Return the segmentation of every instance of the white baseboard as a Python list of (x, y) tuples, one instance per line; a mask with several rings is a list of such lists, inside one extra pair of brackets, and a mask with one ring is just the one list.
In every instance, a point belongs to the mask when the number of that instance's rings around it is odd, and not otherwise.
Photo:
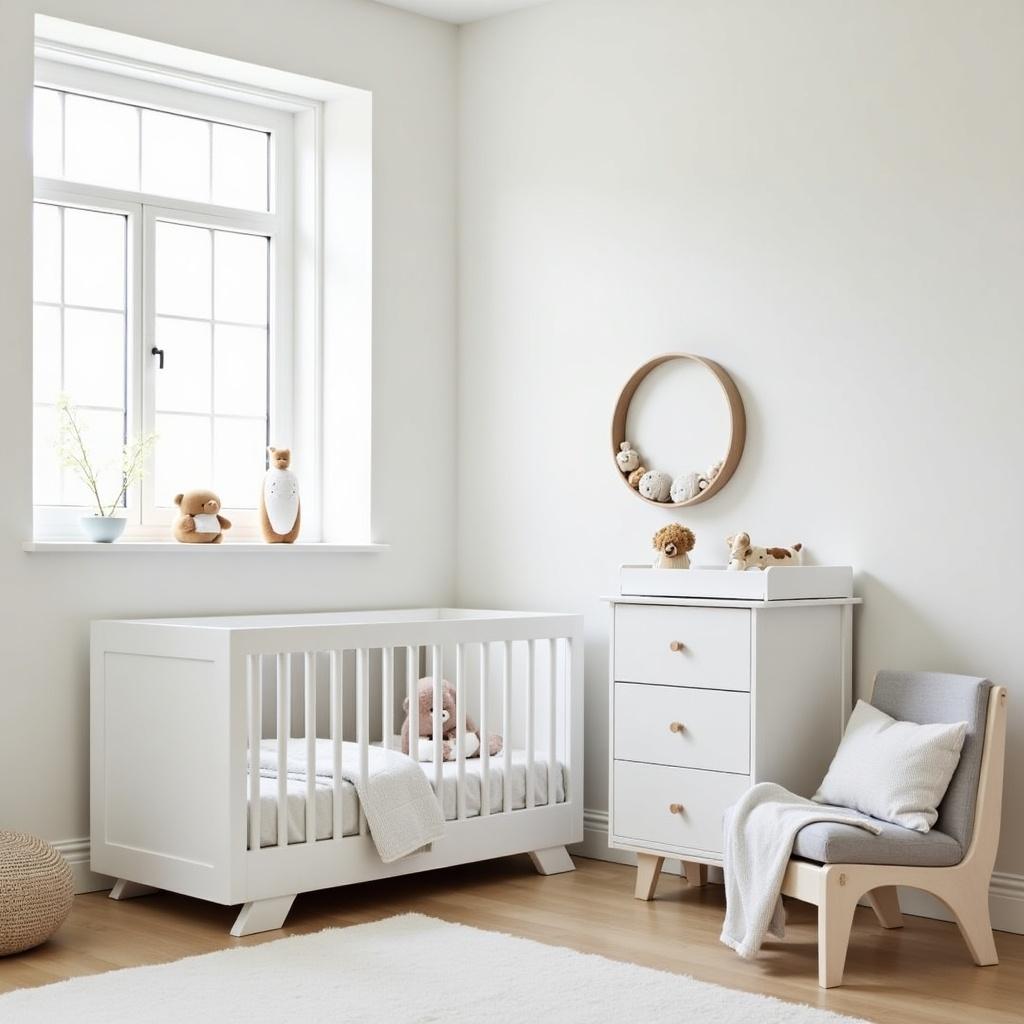
[(111, 889), (116, 879), (92, 871), (90, 865), (90, 843), (88, 838), (52, 842), (51, 845), (61, 853), (71, 866), (73, 877), (75, 894)]
[[(996, 930), (1024, 934), (1024, 876), (1002, 872), (994, 872), (989, 895), (992, 924)], [(608, 816), (605, 810), (584, 810), (584, 841), (570, 848), (570, 852), (582, 857), (632, 865), (636, 863), (634, 853), (608, 848)], [(901, 909), (905, 914), (951, 921), (952, 916), (943, 904), (922, 891), (902, 888), (900, 894)], [(680, 861), (666, 859), (663, 873), (680, 874)], [(720, 881), (720, 875), (716, 878), (717, 869), (711, 868), (709, 881)]]

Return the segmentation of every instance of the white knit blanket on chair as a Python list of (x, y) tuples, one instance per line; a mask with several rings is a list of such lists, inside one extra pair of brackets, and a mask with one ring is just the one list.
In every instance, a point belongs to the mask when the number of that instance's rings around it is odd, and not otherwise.
[(768, 934), (781, 939), (784, 935), (785, 913), (781, 896), (782, 882), (797, 834), (802, 828), (816, 822), (842, 823), (862, 828), (877, 835), (882, 830), (872, 820), (854, 812), (821, 805), (792, 793), (774, 783), (759, 783), (747, 791), (725, 815), (723, 861), (727, 906), (721, 940), (745, 959), (754, 959)]
[[(371, 745), (368, 749), (368, 771), (366, 780), (360, 779), (359, 744), (351, 742), (342, 742), (342, 777), (356, 788), (372, 839), (382, 861), (390, 863), (423, 848), (444, 834), (445, 822), (438, 800), (419, 764), (400, 752)], [(306, 740), (291, 738), (288, 742), (287, 775), (290, 780), (306, 781)], [(331, 785), (334, 773), (332, 744), (330, 740), (317, 738), (315, 774), (320, 785)], [(260, 755), (260, 774), (264, 777), (277, 777), (277, 740), (262, 740)]]

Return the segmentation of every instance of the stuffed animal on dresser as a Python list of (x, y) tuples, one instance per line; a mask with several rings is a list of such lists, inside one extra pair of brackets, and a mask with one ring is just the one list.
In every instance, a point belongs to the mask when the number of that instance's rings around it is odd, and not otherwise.
[[(418, 747), (413, 756), (420, 761), (432, 761), (434, 756), (433, 723), (433, 707), (434, 689), (432, 677), (423, 677), (418, 683)], [(442, 680), (442, 714), (443, 760), (456, 760), (456, 732), (457, 722), (455, 690), (447, 680)], [(466, 757), (478, 757), (480, 752), (481, 740), (479, 730), (471, 717), (467, 715), (465, 721), (464, 747)], [(401, 732), (402, 752), (410, 754), (410, 735), (409, 702), (407, 697), (402, 705), (407, 713)], [(492, 734), (489, 738), (489, 754), (494, 755), (502, 751), (502, 737)]]
[(730, 558), (727, 569), (737, 571), (743, 571), (751, 568), (764, 569), (771, 566), (792, 565), (802, 565), (802, 544), (798, 543), (789, 548), (775, 547), (768, 548), (752, 546), (749, 533), (743, 532), (725, 538), (730, 550)]
[(653, 564), (653, 568), (672, 569), (686, 569), (690, 567), (689, 553), (695, 545), (695, 536), (692, 530), (680, 524), (673, 523), (662, 528), (654, 535), (652, 543), (657, 554)]
[(176, 495), (174, 501), (180, 511), (173, 524), (172, 531), (176, 540), (183, 543), (222, 543), (223, 531), (231, 528), (231, 522), (219, 514), (222, 505), (216, 494), (207, 490), (193, 490)]
[(263, 539), (267, 543), (292, 543), (297, 539), (300, 529), (300, 505), (298, 479), (295, 473), (290, 470), (290, 449), (278, 449), (269, 446), (268, 450), (270, 466), (265, 476), (260, 498), (260, 522)]

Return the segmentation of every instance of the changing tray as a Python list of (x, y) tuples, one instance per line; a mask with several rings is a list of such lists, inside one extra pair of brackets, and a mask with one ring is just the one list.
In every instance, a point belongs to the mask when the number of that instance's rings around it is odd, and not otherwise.
[(624, 596), (698, 598), (766, 601), (850, 598), (853, 594), (853, 569), (848, 566), (775, 566), (762, 570), (731, 571), (723, 567), (697, 567), (689, 569), (655, 569), (646, 565), (627, 565), (621, 566), (620, 593)]

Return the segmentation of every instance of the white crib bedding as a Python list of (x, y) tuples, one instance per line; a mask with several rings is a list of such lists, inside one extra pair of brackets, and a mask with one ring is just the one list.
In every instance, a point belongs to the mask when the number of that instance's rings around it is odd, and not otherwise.
[[(277, 778), (264, 773), (260, 780), (260, 846), (277, 846), (278, 832)], [(306, 837), (306, 782), (304, 778), (288, 777), (287, 784), (288, 843), (304, 842)], [(317, 776), (315, 798), (317, 839), (325, 839), (333, 837), (333, 779)], [(467, 818), (480, 815), (482, 787), (481, 763), (479, 758), (472, 758), (465, 761), (465, 801)], [(514, 811), (526, 806), (526, 751), (514, 749), (512, 753), (510, 805)], [(342, 835), (357, 835), (359, 802), (355, 787), (347, 781), (342, 782)], [(490, 813), (500, 813), (503, 808), (504, 752), (490, 758)], [(453, 761), (443, 763), (443, 807), (445, 820), (456, 820), (457, 764)], [(534, 805), (547, 805), (548, 789), (548, 760), (535, 756), (533, 768)], [(557, 761), (555, 785), (555, 803), (561, 803), (565, 800), (567, 768)], [(425, 762), (420, 766), (434, 789), (434, 768), (432, 763)]]

